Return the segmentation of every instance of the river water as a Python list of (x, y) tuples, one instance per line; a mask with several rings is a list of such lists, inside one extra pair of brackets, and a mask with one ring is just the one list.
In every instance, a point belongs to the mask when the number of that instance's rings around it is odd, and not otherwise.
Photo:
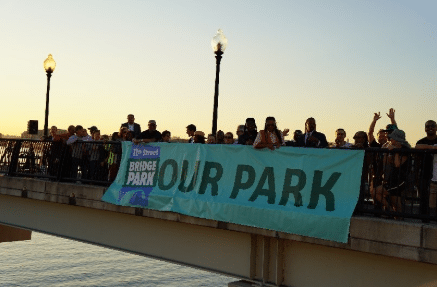
[(224, 286), (237, 279), (169, 263), (93, 245), (33, 232), (32, 240), (28, 241), (0, 243), (0, 286), (86, 286)]

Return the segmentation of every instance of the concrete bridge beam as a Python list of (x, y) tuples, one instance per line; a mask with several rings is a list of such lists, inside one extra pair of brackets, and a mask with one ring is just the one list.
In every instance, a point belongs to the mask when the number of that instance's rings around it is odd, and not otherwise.
[(349, 243), (339, 243), (275, 231), (192, 217), (173, 213), (111, 205), (100, 201), (105, 188), (99, 187), (27, 179), (0, 177), (0, 224), (42, 232), (176, 263), (239, 278), (258, 285), (273, 286), (416, 286), (437, 284), (437, 229), (434, 225), (402, 222), (368, 218), (352, 218)]

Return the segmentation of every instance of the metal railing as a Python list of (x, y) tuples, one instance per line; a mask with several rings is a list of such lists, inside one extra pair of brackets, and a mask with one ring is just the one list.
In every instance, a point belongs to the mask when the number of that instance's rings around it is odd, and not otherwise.
[(405, 149), (392, 150), (373, 148), (368, 148), (365, 153), (362, 176), (359, 200), (354, 214), (379, 216), (385, 218), (403, 219), (405, 218), (421, 220), (424, 222), (437, 221), (435, 206), (436, 206), (437, 200), (430, 192), (430, 188), (433, 170), (433, 163), (435, 151), (427, 150)]
[[(354, 214), (387, 218), (416, 220), (426, 222), (437, 221), (437, 217), (435, 209), (437, 199), (430, 189), (434, 155), (437, 151), (409, 149), (405, 150), (392, 150), (373, 148), (367, 148), (365, 153), (359, 199)], [(109, 186), (117, 175), (121, 158), (121, 143), (117, 141), (104, 142), (100, 141), (85, 142), (79, 141), (71, 145), (67, 145), (62, 142), (31, 140), (16, 140), (0, 139), (0, 172), (8, 176), (19, 176), (39, 178), (44, 178), (49, 180), (73, 182)]]
[(118, 170), (121, 157), (121, 143), (111, 141), (107, 142), (99, 141), (85, 142), (79, 141), (71, 145), (67, 145), (61, 141), (18, 140), (0, 139), (0, 173), (10, 176), (21, 176), (39, 178), (44, 178), (59, 181), (65, 181), (96, 184), (108, 186), (114, 180)]

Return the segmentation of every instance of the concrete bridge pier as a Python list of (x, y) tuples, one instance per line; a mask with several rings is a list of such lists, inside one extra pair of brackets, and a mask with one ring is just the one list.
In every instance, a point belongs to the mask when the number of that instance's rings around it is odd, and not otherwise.
[(31, 240), (31, 231), (27, 230), (0, 224), (0, 243), (5, 242), (21, 241), (26, 240)]

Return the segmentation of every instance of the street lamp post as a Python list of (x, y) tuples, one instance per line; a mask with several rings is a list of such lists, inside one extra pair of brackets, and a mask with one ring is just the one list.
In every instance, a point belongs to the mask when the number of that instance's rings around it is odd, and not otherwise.
[(224, 52), (227, 46), (227, 38), (223, 34), (223, 30), (219, 29), (216, 34), (213, 38), (211, 42), (212, 47), (215, 54), (216, 62), (216, 75), (215, 86), (214, 103), (213, 112), (212, 135), (216, 135), (217, 130), (218, 106), (218, 101), (219, 89), (218, 91), (219, 83), (220, 63)]
[(50, 79), (53, 72), (56, 66), (56, 63), (53, 58), (51, 54), (49, 54), (47, 58), (44, 62), (44, 68), (47, 74), (47, 84), (46, 103), (45, 116), (44, 133), (44, 137), (47, 138), (48, 134), (48, 124), (49, 104), (49, 99), (50, 83)]

